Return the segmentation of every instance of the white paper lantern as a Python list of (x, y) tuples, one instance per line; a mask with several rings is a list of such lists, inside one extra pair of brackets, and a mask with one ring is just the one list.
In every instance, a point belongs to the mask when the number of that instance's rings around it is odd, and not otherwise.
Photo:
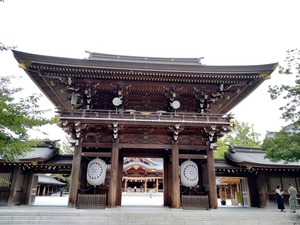
[(187, 187), (193, 187), (197, 185), (199, 180), (198, 167), (196, 163), (192, 161), (188, 160), (184, 162), (183, 162), (180, 167), (180, 175), (182, 184)]
[(97, 158), (91, 161), (90, 161), (87, 167), (87, 181), (90, 185), (97, 186), (103, 184), (105, 180), (106, 174), (106, 163), (101, 159), (100, 159)]

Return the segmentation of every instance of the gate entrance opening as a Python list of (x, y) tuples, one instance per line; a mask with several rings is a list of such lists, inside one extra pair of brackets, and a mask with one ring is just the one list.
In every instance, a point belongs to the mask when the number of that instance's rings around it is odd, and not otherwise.
[(163, 205), (163, 158), (140, 158), (136, 157), (132, 158), (125, 157), (124, 160), (123, 170), (122, 185), (122, 197), (121, 206), (161, 206)]
[(218, 177), (216, 178), (217, 182), (218, 204), (218, 206), (223, 207), (239, 207), (241, 206), (246, 207), (250, 207), (250, 199), (248, 182), (247, 178), (243, 177)]

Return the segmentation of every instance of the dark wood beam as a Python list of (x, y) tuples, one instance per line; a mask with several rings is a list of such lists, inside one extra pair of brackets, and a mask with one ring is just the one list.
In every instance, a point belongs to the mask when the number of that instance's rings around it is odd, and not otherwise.
[(85, 152), (81, 153), (81, 156), (90, 157), (111, 157), (111, 152)]
[(157, 152), (150, 153), (152, 152), (139, 153), (141, 152), (136, 153), (130, 152), (132, 153), (121, 153), (119, 154), (123, 157), (137, 157), (146, 158), (144, 157), (149, 158), (162, 158), (165, 156), (163, 155), (168, 155), (169, 153), (167, 150), (166, 152), (162, 154), (161, 152), (155, 153)]
[[(157, 144), (137, 143), (120, 143), (117, 145), (121, 148), (142, 149), (172, 149), (172, 144)], [(82, 145), (85, 148), (101, 148), (110, 149), (111, 147), (111, 143), (107, 143), (83, 142)], [(195, 150), (199, 151), (206, 150), (208, 146), (204, 145), (181, 145), (179, 144), (178, 146), (179, 150)]]
[(207, 159), (207, 155), (203, 155), (189, 154), (179, 154), (179, 158), (184, 159)]
[(111, 149), (111, 143), (99, 143), (95, 142), (97, 143), (93, 142), (83, 142), (82, 145), (84, 148), (90, 148), (88, 147), (93, 148), (102, 148)]

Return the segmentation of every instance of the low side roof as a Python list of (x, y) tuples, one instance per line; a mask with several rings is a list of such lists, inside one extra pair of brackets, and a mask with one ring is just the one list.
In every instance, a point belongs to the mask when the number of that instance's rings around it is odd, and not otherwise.
[(243, 166), (251, 166), (265, 168), (300, 168), (300, 162), (297, 162), (285, 164), (284, 161), (274, 162), (273, 162), (267, 158), (266, 157), (266, 153), (259, 148), (252, 147), (230, 146), (228, 152), (226, 152), (225, 157), (228, 161), (236, 165)]
[[(21, 162), (43, 162), (48, 160), (58, 154), (59, 149), (55, 147), (55, 142), (57, 141), (45, 141), (45, 142), (41, 144), (36, 147), (32, 148), (32, 149), (30, 152), (24, 153), (22, 157), (20, 159)], [(0, 155), (0, 162), (3, 161), (4, 161)]]
[(67, 184), (62, 182), (61, 182), (50, 176), (44, 175), (39, 175), (38, 178), (38, 183), (41, 184), (50, 184), (57, 185), (61, 185), (63, 186)]

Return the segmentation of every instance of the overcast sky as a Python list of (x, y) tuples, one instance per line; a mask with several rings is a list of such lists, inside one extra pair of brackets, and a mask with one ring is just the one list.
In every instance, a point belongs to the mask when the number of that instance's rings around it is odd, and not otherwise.
[[(16, 45), (18, 50), (31, 53), (76, 58), (87, 58), (85, 51), (91, 51), (112, 54), (163, 57), (204, 57), (203, 63), (207, 65), (248, 65), (274, 63), (283, 61), (288, 49), (299, 48), (300, 38), (299, 26), (300, 20), (300, 0), (226, 0), (188, 1), (164, 0), (138, 1), (62, 0), (5, 0), (4, 4), (0, 1), (0, 42), (9, 45)], [(268, 80), (232, 111), (238, 121), (253, 124), (255, 131), (265, 135), (266, 130), (271, 131), (279, 130), (286, 123), (280, 119), (281, 113), (278, 109), (283, 103), (278, 101), (271, 101), (267, 91), (269, 85), (293, 82), (291, 78), (279, 75), (276, 70), (272, 75), (272, 79)], [(23, 77), (19, 83), (27, 93), (40, 92), (33, 83), (20, 68), (10, 52), (0, 53), (0, 75), (19, 75)], [(48, 108), (54, 107), (46, 98), (43, 102), (43, 107)], [(61, 137), (62, 133), (52, 131), (51, 138)]]

